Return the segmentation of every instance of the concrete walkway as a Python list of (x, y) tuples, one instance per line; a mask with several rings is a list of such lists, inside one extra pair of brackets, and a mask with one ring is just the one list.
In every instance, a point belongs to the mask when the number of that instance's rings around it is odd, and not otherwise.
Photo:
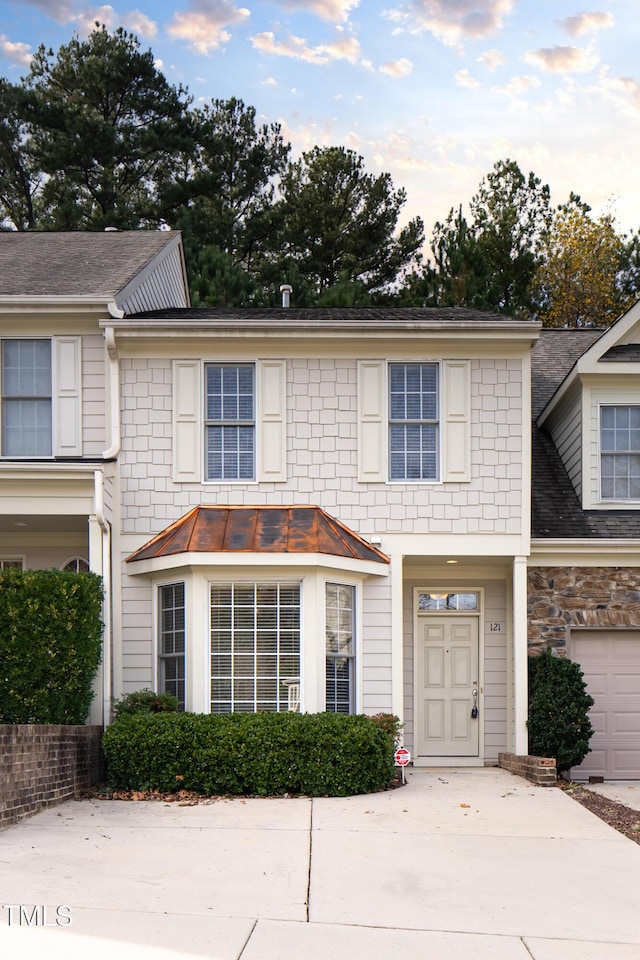
[(280, 799), (218, 800), (197, 806), (88, 800), (57, 806), (0, 833), (0, 956), (15, 958), (169, 960), (205, 957), (226, 960), (496, 960), (640, 960), (640, 846), (612, 830), (560, 790), (538, 788), (499, 769), (458, 770), (409, 771), (407, 787), (385, 793), (345, 799)]

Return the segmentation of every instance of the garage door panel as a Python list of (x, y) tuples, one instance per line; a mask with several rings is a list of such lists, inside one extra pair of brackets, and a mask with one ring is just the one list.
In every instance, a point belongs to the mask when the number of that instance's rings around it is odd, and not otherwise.
[(571, 776), (577, 779), (586, 779), (590, 776), (601, 776), (607, 779), (640, 779), (640, 632), (630, 631), (603, 630), (574, 632), (570, 638), (569, 657), (580, 665), (588, 691), (595, 702), (589, 713), (594, 732), (590, 742), (591, 750), (581, 765), (572, 769)]
[(640, 697), (640, 674), (622, 673), (617, 673), (612, 676), (611, 692), (613, 696), (633, 696)]
[(626, 712), (616, 711), (613, 715), (612, 733), (616, 734), (640, 734), (640, 712)]

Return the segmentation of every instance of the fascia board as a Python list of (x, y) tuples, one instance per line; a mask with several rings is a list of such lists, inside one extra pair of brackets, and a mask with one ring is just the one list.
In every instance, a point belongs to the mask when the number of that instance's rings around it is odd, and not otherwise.
[(551, 539), (532, 539), (531, 550), (528, 560), (529, 567), (550, 566), (565, 566), (578, 565), (599, 567), (614, 566), (638, 566), (640, 562), (640, 539), (589, 539), (575, 540)]
[(387, 564), (316, 553), (304, 554), (254, 553), (234, 553), (230, 552), (202, 553), (179, 553), (170, 556), (134, 561), (124, 566), (125, 571), (128, 575), (155, 574), (181, 569), (202, 569), (260, 567), (272, 570), (287, 570), (293, 568), (323, 568), (334, 571), (342, 571), (361, 576), (389, 576), (389, 568)]

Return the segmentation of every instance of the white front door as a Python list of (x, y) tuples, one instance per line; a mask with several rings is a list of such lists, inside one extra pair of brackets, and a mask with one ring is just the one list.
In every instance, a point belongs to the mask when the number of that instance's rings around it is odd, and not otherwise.
[(418, 638), (417, 649), (417, 704), (416, 717), (417, 725), (415, 749), (418, 756), (451, 757), (479, 757), (479, 721), (472, 708), (477, 705), (479, 655), (477, 618), (452, 616), (439, 617), (425, 616), (417, 619)]

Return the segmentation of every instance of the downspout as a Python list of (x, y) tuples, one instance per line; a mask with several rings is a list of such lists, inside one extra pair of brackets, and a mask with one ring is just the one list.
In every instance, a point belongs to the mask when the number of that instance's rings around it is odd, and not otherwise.
[[(111, 715), (112, 683), (112, 583), (111, 560), (111, 527), (105, 516), (104, 507), (104, 470), (96, 470), (94, 474), (95, 506), (96, 518), (102, 532), (102, 572), (104, 592), (103, 615), (104, 624), (103, 647), (103, 725), (107, 726)], [(113, 327), (106, 327), (104, 333), (105, 343), (109, 360), (109, 378), (110, 444), (102, 455), (103, 461), (115, 460), (121, 450), (119, 361)], [(108, 306), (110, 315), (115, 319), (124, 316), (113, 301)]]
[(94, 507), (96, 518), (102, 532), (101, 542), (102, 546), (102, 574), (104, 591), (103, 612), (104, 631), (103, 636), (103, 703), (102, 708), (103, 726), (106, 727), (110, 719), (112, 690), (111, 677), (111, 653), (112, 649), (111, 638), (112, 623), (111, 612), (111, 533), (110, 526), (104, 515), (104, 476), (102, 470), (95, 470), (94, 475)]

